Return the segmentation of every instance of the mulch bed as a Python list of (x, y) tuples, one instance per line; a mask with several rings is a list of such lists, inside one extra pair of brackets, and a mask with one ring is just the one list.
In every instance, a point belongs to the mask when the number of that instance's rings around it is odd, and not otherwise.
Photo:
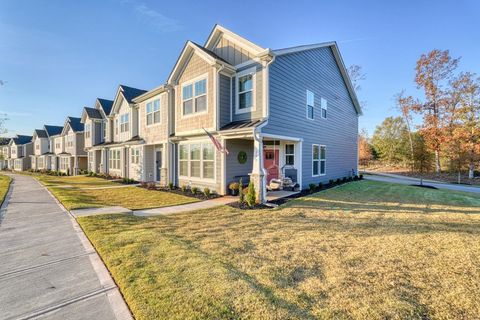
[(207, 198), (204, 193), (200, 191), (195, 194), (194, 194), (189, 190), (185, 192), (184, 192), (179, 188), (175, 188), (171, 189), (166, 187), (157, 187), (153, 188), (153, 187), (144, 186), (140, 185), (139, 187), (147, 189), (156, 191), (172, 193), (202, 200), (208, 200), (217, 198), (221, 197), (221, 196), (215, 193), (211, 193), (209, 197)]

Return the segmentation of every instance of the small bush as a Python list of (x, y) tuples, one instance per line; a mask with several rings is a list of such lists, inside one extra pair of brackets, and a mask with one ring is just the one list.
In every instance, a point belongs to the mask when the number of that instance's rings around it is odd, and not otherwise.
[(321, 190), (323, 189), (323, 184), (321, 181), (318, 185), (318, 189)]
[(198, 192), (198, 188), (196, 187), (192, 187), (191, 190), (192, 194), (194, 194), (194, 195)]
[(174, 189), (174, 185), (173, 182), (169, 182), (168, 185), (169, 190), (173, 190)]
[(363, 180), (363, 174), (360, 174), (359, 179), (362, 180)]
[(354, 181), (357, 181), (358, 179), (358, 175), (355, 175), (353, 178)]
[(156, 186), (155, 182), (149, 182), (147, 185), (147, 189), (152, 190), (156, 190)]
[(181, 187), (181, 191), (184, 193), (186, 193), (188, 189), (187, 185), (182, 185)]
[(313, 193), (315, 191), (316, 185), (317, 184), (311, 183), (309, 185), (310, 192)]
[(336, 181), (337, 186), (338, 185), (341, 184), (341, 181), (339, 177)]
[(209, 198), (211, 194), (211, 192), (209, 188), (207, 187), (205, 188), (204, 188), (203, 192), (205, 196), (205, 197)]
[(231, 182), (229, 185), (229, 189), (233, 191), (234, 190), (239, 190), (239, 183), (237, 182)]
[(256, 201), (256, 196), (255, 189), (253, 181), (250, 181), (248, 187), (248, 189), (246, 197), (246, 202), (249, 207), (253, 207), (255, 205)]
[(347, 181), (347, 177), (343, 177), (342, 182), (342, 183), (346, 183)]
[(244, 203), (245, 199), (245, 197), (243, 187), (243, 180), (244, 179), (240, 178), (239, 183), (239, 200), (240, 204)]
[(332, 186), (335, 184), (334, 180), (332, 179), (329, 180), (329, 185)]
[(348, 181), (350, 182), (354, 179), (351, 177), (352, 176), (348, 177)]

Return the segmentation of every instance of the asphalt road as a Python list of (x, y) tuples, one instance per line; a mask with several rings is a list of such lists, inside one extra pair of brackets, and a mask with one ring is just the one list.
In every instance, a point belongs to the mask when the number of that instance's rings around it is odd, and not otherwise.
[(1, 211), (2, 217), (0, 227), (0, 319), (99, 319), (106, 320), (123, 318), (118, 316), (111, 298), (111, 292), (117, 289), (113, 282), (103, 281), (91, 259), (97, 257), (93, 248), (87, 249), (78, 234), (81, 230), (77, 229), (69, 214), (62, 209), (45, 189), (32, 177), (21, 175), (14, 175), (10, 196), (6, 200), (6, 207)]
[[(411, 185), (420, 183), (420, 179), (407, 177), (391, 174), (383, 174), (385, 173), (378, 174), (366, 173), (364, 175), (365, 179), (377, 181), (405, 184)], [(480, 193), (480, 187), (471, 186), (445, 183), (428, 180), (424, 180), (423, 184), (426, 185), (433, 186), (439, 189), (445, 189), (459, 191), (475, 193)]]

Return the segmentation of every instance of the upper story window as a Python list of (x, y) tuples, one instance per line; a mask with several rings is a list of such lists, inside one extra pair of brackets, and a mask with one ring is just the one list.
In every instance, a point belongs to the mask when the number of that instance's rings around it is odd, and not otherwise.
[(160, 123), (160, 98), (155, 100), (147, 103), (146, 106), (146, 121), (147, 125), (156, 124), (156, 123)]
[(40, 148), (40, 144), (39, 143), (35, 144), (36, 151), (37, 150), (41, 149)]
[(321, 117), (325, 119), (327, 118), (327, 99), (323, 98), (321, 98)]
[(325, 175), (326, 169), (326, 146), (322, 145), (313, 145), (312, 148), (313, 148), (312, 153), (312, 175), (314, 176)]
[(254, 108), (254, 84), (256, 68), (252, 68), (238, 73), (236, 79), (237, 79), (236, 86), (237, 90), (236, 101), (236, 113), (240, 113), (249, 112)]
[(103, 135), (102, 140), (105, 141), (107, 134), (107, 121), (103, 121), (102, 123), (103, 129)]
[(119, 130), (119, 121), (118, 119), (119, 118), (115, 119), (115, 134), (118, 134)]
[(85, 138), (87, 138), (87, 139), (91, 137), (91, 125), (89, 124), (85, 124), (84, 130), (85, 132)]
[(73, 147), (73, 135), (68, 135), (67, 138), (67, 147)]
[(306, 101), (307, 99), (306, 108), (306, 117), (309, 119), (313, 120), (314, 118), (314, 93), (308, 90), (306, 92)]
[(120, 132), (128, 132), (129, 130), (129, 115), (128, 113), (126, 114), (121, 115), (120, 120)]
[(207, 79), (202, 79), (187, 85), (183, 85), (182, 89), (183, 115), (187, 115), (202, 112), (207, 110)]

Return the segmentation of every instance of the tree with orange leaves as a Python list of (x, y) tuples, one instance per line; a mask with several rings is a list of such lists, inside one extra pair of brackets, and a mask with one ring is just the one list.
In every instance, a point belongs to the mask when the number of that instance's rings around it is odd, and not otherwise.
[(426, 101), (424, 103), (420, 103), (413, 105), (412, 109), (417, 112), (423, 115), (423, 123), (420, 130), (428, 147), (435, 153), (435, 168), (437, 173), (441, 173), (440, 155), (444, 138), (444, 126), (445, 114), (448, 107), (449, 100), (448, 100), (446, 87), (451, 79), (454, 71), (457, 67), (459, 59), (452, 59), (448, 50), (443, 51), (435, 49), (427, 54), (422, 54), (416, 65), (416, 75), (415, 80), (417, 87), (423, 89)]

